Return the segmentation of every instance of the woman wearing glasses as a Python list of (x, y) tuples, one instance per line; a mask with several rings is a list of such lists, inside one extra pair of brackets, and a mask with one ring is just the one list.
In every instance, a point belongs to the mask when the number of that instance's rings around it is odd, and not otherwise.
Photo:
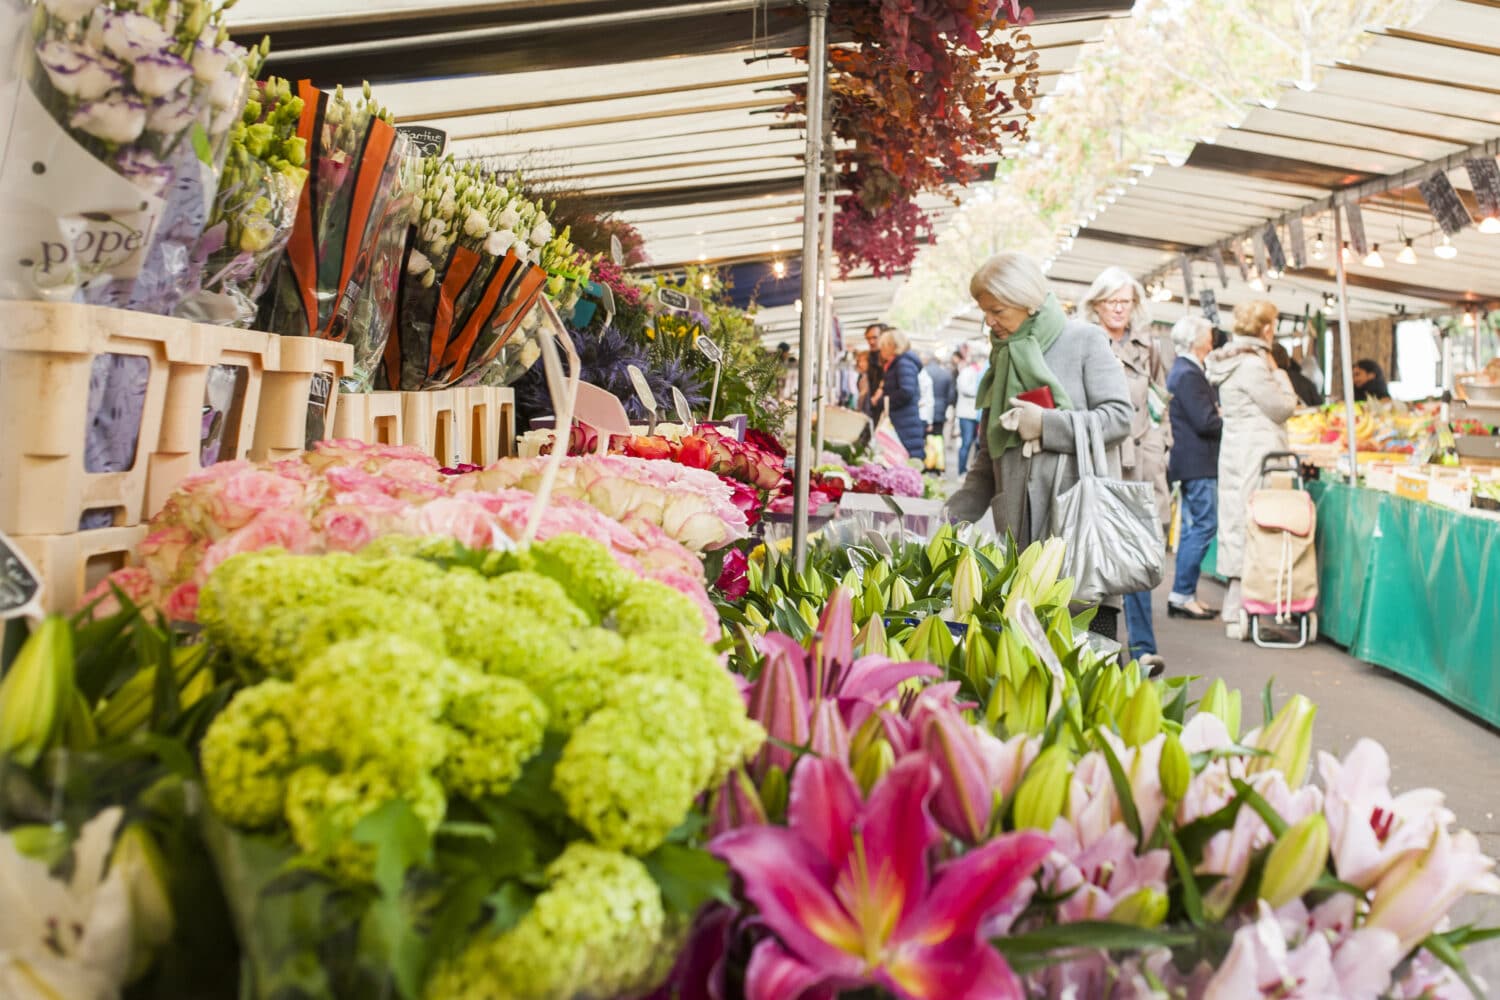
[[(1167, 372), (1151, 323), (1151, 317), (1143, 287), (1127, 271), (1113, 266), (1099, 274), (1076, 309), (1079, 318), (1096, 323), (1107, 332), (1114, 353), (1124, 367), (1134, 413), (1130, 435), (1120, 445), (1123, 478), (1153, 484), (1159, 514), (1164, 527), (1170, 519), (1170, 494), (1166, 475), (1170, 441), (1170, 425), (1166, 422), (1165, 387)], [(1130, 653), (1148, 667), (1159, 668), (1164, 663), (1157, 650), (1152, 619), (1151, 592), (1143, 591), (1123, 597)]]

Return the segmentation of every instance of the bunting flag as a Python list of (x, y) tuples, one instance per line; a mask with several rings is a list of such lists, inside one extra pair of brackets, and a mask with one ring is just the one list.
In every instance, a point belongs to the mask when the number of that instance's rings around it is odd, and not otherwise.
[(1290, 219), (1288, 223), (1289, 251), (1293, 268), (1300, 269), (1306, 266), (1307, 260), (1305, 235), (1302, 218), (1298, 216)]
[(1182, 254), (1180, 260), (1180, 264), (1184, 286), (1184, 301), (1190, 300), (1194, 294), (1194, 283), (1190, 259), (1186, 254)]
[(1360, 206), (1355, 202), (1349, 202), (1344, 206), (1348, 229), (1349, 243), (1353, 254), (1360, 259), (1368, 253), (1368, 246)]
[(1221, 288), (1226, 289), (1230, 286), (1224, 261), (1222, 248), (1215, 247), (1212, 251), (1211, 256), (1216, 269)]

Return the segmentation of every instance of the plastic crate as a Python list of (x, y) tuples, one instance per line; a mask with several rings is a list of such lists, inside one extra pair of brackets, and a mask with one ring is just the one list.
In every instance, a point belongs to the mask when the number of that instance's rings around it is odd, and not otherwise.
[(444, 467), (454, 467), (464, 462), (468, 449), (469, 425), (459, 419), (459, 390), (443, 390), (407, 392), (402, 394), (404, 403), (403, 422), (403, 444), (419, 448), (436, 459)]
[(80, 607), (84, 596), (109, 574), (126, 566), (135, 548), (146, 536), (148, 529), (144, 524), (63, 534), (13, 535), (9, 539), (37, 569), (43, 583), (41, 606), (45, 613), (69, 614)]
[(353, 345), (312, 338), (283, 336), (278, 338), (276, 371), (267, 371), (263, 384), (256, 430), (250, 457), (257, 461), (275, 461), (297, 456), (318, 441), (328, 439), (336, 424), (340, 380), (349, 376), (353, 367)]
[(247, 458), (252, 450), (265, 374), (278, 366), (279, 338), (267, 333), (198, 324), (192, 324), (187, 360), (172, 363), (161, 432), (156, 449), (149, 456), (146, 509), (148, 516), (160, 510), (184, 478), (218, 462)]
[(172, 365), (190, 360), (192, 325), (182, 320), (80, 304), (0, 301), (0, 529), (11, 535), (65, 534), (78, 531), (85, 521), (99, 528), (134, 526), (142, 521), (147, 492), (148, 456), (160, 439)]
[(404, 393), (397, 391), (375, 391), (367, 393), (349, 393), (341, 395), (337, 409), (333, 436), (338, 439), (351, 439), (367, 443), (397, 445), (402, 443), (404, 436)]

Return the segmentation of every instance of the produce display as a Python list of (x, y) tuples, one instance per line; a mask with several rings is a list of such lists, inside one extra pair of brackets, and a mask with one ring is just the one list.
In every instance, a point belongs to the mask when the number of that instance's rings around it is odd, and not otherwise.
[[(1412, 454), (1432, 434), (1438, 410), (1437, 404), (1415, 404), (1358, 402), (1354, 404), (1357, 417), (1355, 432), (1358, 451)], [(1346, 412), (1343, 403), (1331, 403), (1317, 409), (1299, 411), (1288, 420), (1287, 429), (1292, 447), (1323, 444), (1347, 445)]]

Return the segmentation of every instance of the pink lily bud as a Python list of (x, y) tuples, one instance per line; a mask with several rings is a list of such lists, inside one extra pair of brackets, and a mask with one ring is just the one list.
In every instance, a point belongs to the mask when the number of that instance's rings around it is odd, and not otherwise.
[(937, 769), (941, 781), (931, 804), (932, 815), (946, 831), (970, 843), (979, 843), (987, 832), (995, 804), (996, 795), (979, 741), (986, 736), (953, 713), (936, 711), (929, 714), (922, 732), (922, 746)]
[(810, 744), (813, 752), (823, 757), (847, 763), (850, 758), (850, 736), (837, 703), (831, 699), (821, 699), (814, 705), (811, 722)]
[[(800, 647), (797, 660), (780, 647), (771, 648), (761, 674), (749, 691), (748, 716), (762, 724), (771, 739), (795, 747), (807, 745), (809, 738), (808, 717), (809, 713), (804, 669), (800, 661)], [(763, 777), (767, 769), (773, 766), (789, 772), (793, 762), (793, 751), (768, 740), (755, 762), (754, 769), (757, 779)]]
[(712, 836), (744, 826), (762, 825), (769, 822), (766, 812), (754, 783), (743, 768), (735, 768), (715, 796), (710, 831)]

